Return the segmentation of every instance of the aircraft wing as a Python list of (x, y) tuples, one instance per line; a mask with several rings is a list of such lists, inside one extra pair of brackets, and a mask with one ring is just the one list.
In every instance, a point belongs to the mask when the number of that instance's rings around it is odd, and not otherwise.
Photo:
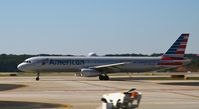
[(96, 70), (100, 72), (105, 72), (112, 71), (120, 69), (118, 68), (120, 67), (127, 64), (130, 64), (130, 62), (124, 62), (120, 63), (116, 63), (112, 64), (102, 65), (91, 67), (89, 68), (92, 69)]

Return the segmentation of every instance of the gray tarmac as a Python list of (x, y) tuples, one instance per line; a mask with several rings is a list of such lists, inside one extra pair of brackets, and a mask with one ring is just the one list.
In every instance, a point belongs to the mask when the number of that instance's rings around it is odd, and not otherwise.
[(137, 109), (195, 109), (199, 109), (199, 80), (144, 80), (145, 77), (132, 77), (124, 76), (120, 77), (112, 76), (110, 81), (100, 81), (95, 77), (91, 78), (67, 76), (63, 77), (59, 76), (52, 77), (41, 77), (41, 81), (35, 81), (35, 77), (0, 77), (0, 108), (5, 109), (33, 109), (37, 108), (48, 109), (97, 109), (102, 105), (100, 100), (103, 94), (117, 92), (122, 92), (130, 89), (135, 88), (142, 93), (143, 97), (141, 101), (140, 107)]

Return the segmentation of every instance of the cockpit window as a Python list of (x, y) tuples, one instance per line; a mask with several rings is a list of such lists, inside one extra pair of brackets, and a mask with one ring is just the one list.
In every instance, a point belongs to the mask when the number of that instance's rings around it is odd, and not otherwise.
[(31, 61), (24, 61), (24, 63), (31, 63)]

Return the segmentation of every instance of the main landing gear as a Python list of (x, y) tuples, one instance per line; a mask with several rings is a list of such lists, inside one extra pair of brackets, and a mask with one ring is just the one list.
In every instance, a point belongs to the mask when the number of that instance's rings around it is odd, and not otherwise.
[(40, 73), (37, 73), (36, 81), (39, 81), (40, 77), (39, 79)]
[(109, 80), (110, 79), (108, 75), (107, 77), (106, 73), (105, 75), (99, 75), (99, 80)]

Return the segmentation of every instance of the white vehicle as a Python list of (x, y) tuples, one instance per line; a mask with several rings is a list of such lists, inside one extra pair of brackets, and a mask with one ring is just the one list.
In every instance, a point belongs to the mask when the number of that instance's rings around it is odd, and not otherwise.
[(104, 94), (101, 100), (103, 102), (102, 105), (102, 109), (133, 109), (138, 107), (140, 103), (142, 96), (142, 94), (134, 89), (132, 89), (127, 92), (120, 92), (116, 93)]
[(47, 72), (75, 72), (76, 76), (89, 77), (99, 76), (100, 81), (101, 80), (109, 80), (108, 73), (127, 72), (142, 72), (158, 70), (158, 69), (174, 67), (180, 66), (190, 61), (186, 59), (185, 60), (184, 55), (187, 43), (189, 36), (189, 34), (181, 34), (181, 35), (163, 56), (157, 57), (101, 57), (97, 56), (83, 57), (75, 57), (53, 56), (42, 56), (29, 58), (20, 64), (19, 64), (17, 68), (22, 71), (29, 72), (36, 72), (37, 74), (36, 80), (39, 80), (39, 76), (40, 72), (44, 73)]

